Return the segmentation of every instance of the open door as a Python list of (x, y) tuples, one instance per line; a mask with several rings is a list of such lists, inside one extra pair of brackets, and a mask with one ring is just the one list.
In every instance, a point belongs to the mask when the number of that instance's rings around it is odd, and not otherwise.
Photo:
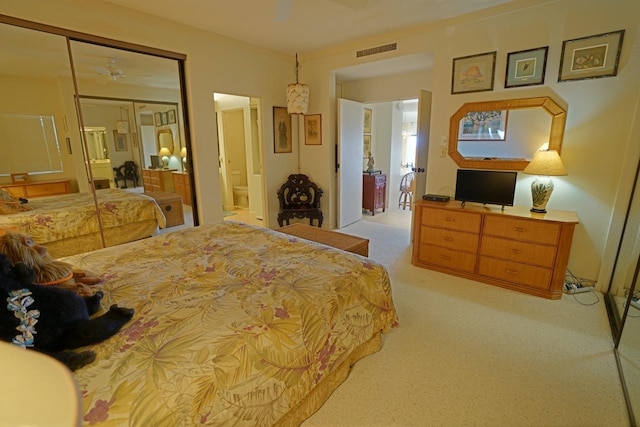
[(363, 150), (364, 114), (363, 104), (354, 101), (343, 99), (338, 99), (338, 136), (337, 140), (338, 148), (338, 184), (337, 227), (341, 228), (358, 221), (362, 218), (362, 184)]
[[(415, 172), (416, 172), (414, 184), (415, 185), (413, 199), (414, 203), (422, 198), (423, 195), (426, 194), (426, 170), (428, 161), (430, 126), (432, 99), (431, 91), (421, 90), (419, 96), (418, 112), (417, 133), (416, 149)], [(413, 236), (413, 230), (414, 224), (413, 219), (414, 209), (412, 209), (411, 236)]]

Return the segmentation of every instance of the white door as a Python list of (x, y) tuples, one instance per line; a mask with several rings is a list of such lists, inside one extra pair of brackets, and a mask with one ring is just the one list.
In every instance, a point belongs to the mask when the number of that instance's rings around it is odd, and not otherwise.
[[(415, 172), (415, 185), (413, 197), (414, 203), (422, 198), (423, 195), (426, 194), (426, 170), (428, 162), (428, 155), (432, 97), (432, 93), (421, 89), (419, 98), (418, 113), (416, 151)], [(413, 216), (412, 218), (411, 236), (413, 236)], [(412, 215), (416, 211), (412, 209)]]
[(337, 124), (339, 129), (337, 142), (338, 146), (338, 197), (337, 216), (338, 220), (337, 227), (341, 228), (358, 221), (362, 218), (362, 187), (363, 153), (364, 109), (361, 103), (344, 99), (338, 99), (338, 120)]

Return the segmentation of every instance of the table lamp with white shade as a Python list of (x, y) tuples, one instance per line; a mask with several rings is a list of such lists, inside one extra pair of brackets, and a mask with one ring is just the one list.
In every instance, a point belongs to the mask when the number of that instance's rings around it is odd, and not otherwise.
[(555, 150), (542, 150), (537, 152), (523, 171), (524, 174), (538, 175), (534, 180), (531, 187), (533, 205), (530, 212), (542, 213), (546, 213), (546, 207), (554, 187), (553, 182), (550, 177), (553, 176), (566, 176), (567, 172), (557, 151)]
[(172, 154), (170, 150), (166, 147), (162, 147), (159, 152), (159, 154), (163, 163), (163, 166), (165, 169), (168, 168), (169, 160), (169, 156), (173, 155)]
[(182, 159), (183, 166), (183, 170), (186, 172), (188, 172), (187, 161), (187, 151), (186, 146), (184, 147), (182, 147), (180, 152), (180, 156)]

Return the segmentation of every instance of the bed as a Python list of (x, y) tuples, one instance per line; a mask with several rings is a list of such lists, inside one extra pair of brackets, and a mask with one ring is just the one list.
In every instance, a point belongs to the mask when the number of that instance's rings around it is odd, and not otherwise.
[(98, 354), (94, 362), (74, 372), (82, 398), (82, 420), (85, 425), (108, 426), (130, 425), (141, 426), (231, 425), (244, 426), (298, 425), (320, 407), (332, 392), (346, 377), (352, 364), (380, 348), (383, 333), (398, 325), (388, 274), (384, 267), (364, 257), (267, 229), (226, 220), (223, 224), (207, 225), (176, 231), (120, 246), (65, 258), (77, 266), (102, 273), (105, 278), (103, 307), (115, 303), (135, 309), (135, 317), (117, 335), (90, 348)]
[[(15, 227), (22, 232), (31, 236), (33, 240), (47, 247), (50, 254), (56, 258), (92, 251), (103, 247), (92, 193), (72, 193), (67, 195), (33, 198), (24, 206), (29, 210), (0, 215), (0, 227)], [(107, 246), (113, 246), (155, 235), (159, 228), (166, 228), (166, 218), (154, 199), (146, 195), (128, 192), (120, 189), (103, 189), (96, 192)]]

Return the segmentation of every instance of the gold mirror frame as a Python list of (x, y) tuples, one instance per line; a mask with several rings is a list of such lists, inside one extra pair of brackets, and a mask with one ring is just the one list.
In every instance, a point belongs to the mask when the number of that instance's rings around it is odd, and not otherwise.
[[(158, 153), (160, 153), (161, 148), (167, 147), (169, 150), (173, 155), (175, 146), (174, 147), (173, 132), (169, 129), (162, 129), (157, 132), (157, 141)], [(167, 140), (170, 139), (170, 142), (163, 143), (163, 140)], [(168, 137), (163, 137), (164, 134), (168, 134)]]
[(522, 158), (493, 158), (485, 160), (476, 158), (465, 158), (458, 150), (458, 140), (459, 122), (467, 113), (475, 111), (510, 110), (540, 107), (552, 117), (549, 136), (549, 150), (557, 150), (560, 154), (566, 121), (566, 110), (548, 97), (530, 98), (477, 102), (464, 103), (450, 118), (449, 141), (448, 154), (460, 168), (506, 170), (523, 170), (530, 161)]

